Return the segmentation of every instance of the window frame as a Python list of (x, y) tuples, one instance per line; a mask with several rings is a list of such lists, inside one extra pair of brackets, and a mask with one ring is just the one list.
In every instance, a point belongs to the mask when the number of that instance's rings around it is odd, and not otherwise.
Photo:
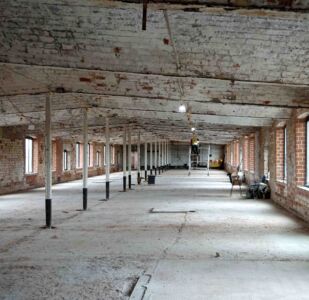
[(63, 171), (68, 171), (69, 169), (69, 154), (67, 150), (65, 150), (67, 149), (63, 150)]
[(305, 186), (308, 187), (309, 187), (309, 116), (308, 116), (305, 121), (305, 155), (306, 159), (305, 160), (306, 164), (305, 173)]
[(76, 142), (75, 146), (76, 162), (76, 168), (79, 169), (81, 168), (81, 158), (80, 160), (81, 152), (81, 144), (80, 142)]
[(100, 160), (101, 156), (101, 153), (98, 149), (96, 152), (96, 167), (100, 167), (100, 166), (101, 158)]
[(106, 146), (104, 143), (103, 150), (103, 152), (104, 160), (103, 162), (104, 164), (105, 167), (107, 163), (106, 158)]
[(88, 150), (87, 148), (88, 152), (88, 167), (89, 167), (93, 166), (91, 164), (91, 148), (92, 150), (91, 144), (92, 143), (88, 142)]
[[(25, 165), (24, 163), (25, 170), (25, 174), (27, 175), (34, 174), (34, 139), (31, 137), (27, 136), (26, 138), (25, 136)], [(30, 142), (31, 140), (31, 149), (29, 149), (28, 141)], [(30, 156), (30, 157), (28, 156), (29, 154)]]
[(284, 150), (283, 157), (283, 169), (282, 180), (286, 182), (287, 180), (287, 128), (285, 125), (283, 128), (283, 152)]

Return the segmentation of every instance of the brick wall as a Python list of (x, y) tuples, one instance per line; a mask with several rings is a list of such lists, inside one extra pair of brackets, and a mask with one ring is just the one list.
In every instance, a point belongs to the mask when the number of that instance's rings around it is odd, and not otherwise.
[(284, 128), (277, 128), (276, 131), (276, 145), (275, 149), (276, 153), (276, 179), (279, 180), (284, 180), (284, 160), (285, 152), (284, 145), (285, 139), (284, 132)]
[[(25, 174), (25, 138), (27, 135), (27, 128), (21, 127), (5, 127), (1, 129), (0, 136), (0, 194), (4, 194), (44, 186), (45, 181), (44, 172), (44, 137), (38, 134), (34, 135), (33, 146), (33, 174)], [(76, 141), (70, 140), (63, 140), (60, 138), (55, 138), (52, 143), (53, 165), (53, 183), (65, 182), (82, 178), (82, 169), (76, 169), (76, 158), (75, 147)], [(88, 173), (90, 177), (100, 175), (105, 173), (103, 162), (103, 144), (94, 142), (92, 144), (93, 151), (91, 158), (93, 161), (93, 166), (89, 167)], [(63, 171), (63, 151), (68, 150), (69, 160), (69, 170)], [(101, 164), (98, 168), (95, 163), (95, 151), (100, 151), (101, 155)], [(111, 172), (118, 171), (118, 165), (111, 165)], [(116, 146), (116, 150), (121, 146)]]
[(244, 138), (243, 147), (243, 161), (244, 171), (249, 171), (249, 139), (247, 136)]
[[(299, 109), (295, 109), (290, 119), (284, 124), (274, 122), (272, 127), (259, 129), (257, 132), (247, 137), (242, 137), (242, 157), (247, 183), (249, 183), (260, 178), (263, 174), (270, 174), (269, 180), (272, 196), (272, 200), (303, 219), (309, 222), (309, 188), (305, 188), (305, 178), (306, 172), (305, 168), (306, 158), (306, 131), (305, 122), (309, 114), (309, 110)], [(284, 169), (284, 125), (286, 128), (286, 161), (287, 165), (286, 172), (286, 177), (283, 181)], [(229, 171), (234, 170), (235, 166), (227, 158), (226, 163), (226, 169)], [(230, 148), (235, 143), (233, 142), (226, 146), (226, 150), (227, 156)]]
[(297, 184), (302, 186), (305, 182), (305, 176), (306, 172), (305, 167), (306, 157), (305, 144), (306, 146), (305, 125), (306, 123), (304, 119), (299, 120), (298, 118), (296, 122), (295, 136), (296, 152), (295, 150), (296, 160), (296, 174), (295, 179)]

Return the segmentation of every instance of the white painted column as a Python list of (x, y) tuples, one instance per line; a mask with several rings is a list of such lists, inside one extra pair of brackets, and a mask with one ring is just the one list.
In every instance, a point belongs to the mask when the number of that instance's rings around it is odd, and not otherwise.
[(111, 161), (110, 156), (110, 134), (109, 123), (109, 119), (107, 116), (106, 118), (105, 136), (106, 140), (106, 200), (110, 199), (109, 198), (110, 192), (110, 165)]
[(165, 140), (165, 167), (167, 167), (167, 140)]
[(161, 165), (162, 171), (163, 173), (164, 165), (164, 140), (162, 140), (161, 145)]
[(190, 144), (189, 148), (188, 163), (188, 168), (189, 172), (188, 170), (188, 176), (192, 175), (191, 174), (191, 148), (192, 148)]
[(150, 173), (152, 176), (153, 168), (153, 158), (152, 147), (153, 149), (152, 144), (152, 140), (150, 143)]
[(164, 170), (165, 162), (165, 140), (162, 140), (162, 170)]
[(88, 187), (88, 113), (87, 108), (84, 108), (83, 113), (83, 209), (86, 210), (87, 208), (88, 190), (87, 185)]
[(161, 142), (159, 139), (158, 144), (158, 165), (159, 175), (161, 172)]
[(124, 128), (123, 139), (123, 191), (126, 191), (126, 170), (127, 166), (125, 165), (127, 165), (126, 160), (126, 128)]
[(129, 189), (133, 188), (132, 187), (132, 178), (131, 174), (132, 164), (132, 152), (131, 129), (131, 125), (129, 125), (128, 138), (128, 177)]
[(209, 172), (210, 168), (210, 143), (208, 146), (208, 160), (207, 164), (208, 170), (208, 177), (210, 174), (210, 170)]
[(158, 143), (157, 138), (155, 138), (154, 147), (154, 152), (155, 150), (154, 155), (154, 163), (155, 171), (155, 175), (157, 175), (158, 160), (157, 153), (157, 149)]
[(148, 167), (147, 164), (148, 166), (147, 157), (147, 142), (145, 142), (144, 145), (144, 170), (145, 176), (144, 174), (145, 178), (145, 181), (147, 181), (147, 171)]
[(46, 224), (46, 228), (51, 228), (52, 220), (52, 148), (51, 125), (51, 99), (50, 95), (46, 96), (45, 119), (45, 202)]
[(140, 173), (141, 169), (141, 165), (140, 144), (141, 140), (140, 133), (139, 131), (138, 136), (137, 152), (138, 167), (137, 182), (139, 185), (141, 182), (141, 178)]
[(167, 163), (169, 166), (170, 162), (170, 141), (168, 141), (167, 146)]

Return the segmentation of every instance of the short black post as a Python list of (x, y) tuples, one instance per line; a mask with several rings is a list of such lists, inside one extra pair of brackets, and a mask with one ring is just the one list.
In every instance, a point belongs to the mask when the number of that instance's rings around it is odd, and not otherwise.
[(145, 170), (145, 181), (147, 181), (147, 170)]
[(128, 179), (129, 189), (131, 189), (132, 188), (131, 175), (128, 175)]
[(139, 186), (141, 183), (141, 176), (139, 171), (137, 175), (137, 180)]
[(109, 198), (110, 192), (110, 182), (107, 181), (106, 184), (106, 200), (110, 199)]
[(123, 191), (126, 191), (126, 176), (123, 176)]
[(46, 199), (45, 202), (46, 219), (46, 226), (47, 228), (51, 228), (52, 216), (52, 204), (51, 199)]
[(158, 170), (159, 168), (159, 173), (160, 175), (161, 168), (159, 166)]
[(87, 188), (83, 188), (83, 210), (87, 210), (87, 200), (88, 190)]
[(153, 170), (151, 168), (150, 170), (150, 175), (154, 174), (153, 173)]
[(157, 168), (154, 168), (155, 174), (156, 176), (157, 174)]

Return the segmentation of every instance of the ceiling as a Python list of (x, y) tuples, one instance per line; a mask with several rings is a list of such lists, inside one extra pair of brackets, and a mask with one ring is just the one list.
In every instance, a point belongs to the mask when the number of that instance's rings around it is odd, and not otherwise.
[[(53, 110), (53, 136), (76, 137), (81, 136), (82, 109), (89, 108), (89, 132), (92, 139), (104, 140), (105, 118), (110, 117), (111, 135), (114, 142), (121, 142), (123, 127), (131, 124), (134, 138), (140, 132), (144, 141), (155, 136), (171, 140), (185, 141), (190, 138), (192, 126), (196, 127), (201, 141), (217, 144), (225, 144), (242, 135), (251, 133), (260, 127), (271, 126), (274, 120), (284, 120), (290, 117), (294, 108), (309, 108), (309, 0), (227, 1), (223, 0), (203, 1), (148, 1), (146, 30), (142, 30), (143, 5), (139, 1), (69, 0), (5, 0), (0, 2), (0, 126), (34, 125), (36, 131), (40, 131), (45, 119), (45, 98), (51, 97)], [(183, 102), (187, 107), (187, 114), (178, 113), (178, 107)]]

